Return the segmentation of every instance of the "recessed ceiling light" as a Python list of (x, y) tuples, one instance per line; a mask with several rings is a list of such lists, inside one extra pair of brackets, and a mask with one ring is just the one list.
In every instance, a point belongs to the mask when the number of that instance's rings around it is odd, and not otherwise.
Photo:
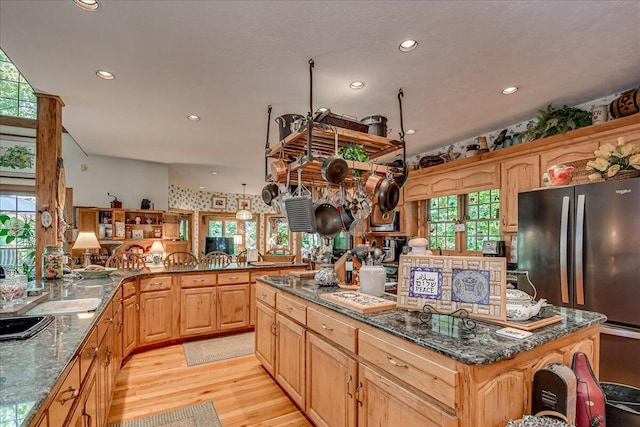
[(318, 107), (318, 112), (323, 113), (329, 110), (327, 109), (329, 108), (323, 107), (319, 108)]
[(91, 11), (96, 11), (100, 6), (98, 0), (73, 0), (76, 5), (80, 7), (84, 10)]
[(98, 70), (97, 72), (96, 70), (96, 75), (101, 78), (107, 80), (111, 80), (115, 79), (115, 75), (110, 72), (103, 70)]
[(408, 129), (406, 132), (406, 134), (411, 135), (416, 133), (416, 130), (414, 129)]
[(413, 50), (418, 46), (418, 42), (417, 41), (412, 39), (408, 39), (399, 44), (399, 49), (403, 52), (409, 52)]
[(363, 81), (354, 81), (350, 83), (350, 86), (351, 88), (356, 90), (364, 88), (365, 84)]
[(218, 175), (218, 172), (216, 171), (212, 171), (211, 174), (214, 175)]
[(199, 121), (200, 119), (200, 117), (196, 115), (191, 115), (187, 116), (187, 119), (191, 121)]
[(199, 189), (204, 189), (204, 186), (199, 186)]
[(510, 87), (508, 87), (502, 90), (502, 92), (505, 96), (506, 95), (512, 94), (518, 91), (518, 88), (514, 86)]

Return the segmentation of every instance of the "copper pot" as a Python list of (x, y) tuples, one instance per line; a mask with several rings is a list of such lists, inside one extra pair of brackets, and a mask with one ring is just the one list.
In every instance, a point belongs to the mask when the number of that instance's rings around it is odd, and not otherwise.
[(287, 166), (283, 160), (278, 159), (274, 161), (271, 165), (271, 174), (274, 181), (280, 182), (286, 179), (287, 173)]
[(372, 195), (375, 195), (379, 187), (383, 180), (383, 178), (379, 176), (374, 173), (372, 173), (367, 179), (365, 185), (365, 192)]

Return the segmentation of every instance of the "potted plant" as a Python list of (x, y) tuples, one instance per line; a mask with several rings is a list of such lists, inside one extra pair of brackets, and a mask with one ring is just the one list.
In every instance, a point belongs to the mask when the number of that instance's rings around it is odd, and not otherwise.
[(609, 143), (602, 145), (599, 149), (594, 152), (596, 158), (587, 163), (586, 169), (594, 171), (588, 178), (592, 181), (598, 181), (601, 179), (622, 179), (640, 176), (640, 146), (633, 143), (625, 143), (624, 137), (617, 138), (617, 147)]
[(568, 131), (591, 125), (592, 123), (592, 116), (590, 112), (565, 105), (561, 108), (556, 108), (549, 104), (546, 110), (539, 110), (538, 122), (526, 132), (526, 140), (530, 141), (558, 134), (564, 134)]
[(22, 248), (29, 250), (26, 255), (22, 260), (16, 258), (14, 266), (16, 273), (22, 268), (22, 273), (28, 276), (29, 280), (33, 280), (35, 273), (34, 265), (35, 255), (35, 233), (34, 220), (30, 218), (25, 217), (25, 219), (13, 218), (7, 215), (0, 215), (0, 246), (7, 246), (15, 242)]

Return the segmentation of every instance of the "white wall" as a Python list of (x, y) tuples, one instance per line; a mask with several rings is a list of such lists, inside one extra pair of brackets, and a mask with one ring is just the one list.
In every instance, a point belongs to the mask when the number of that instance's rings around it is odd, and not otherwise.
[[(140, 209), (142, 199), (145, 198), (154, 203), (154, 209), (161, 210), (168, 210), (169, 168), (166, 164), (103, 156), (91, 155), (87, 156), (68, 134), (63, 134), (63, 153), (65, 169), (66, 186), (73, 188), (73, 205), (78, 206), (86, 206), (109, 207), (113, 198), (106, 193), (114, 194), (123, 204), (123, 208), (130, 209)], [(82, 170), (84, 165), (87, 170)]]

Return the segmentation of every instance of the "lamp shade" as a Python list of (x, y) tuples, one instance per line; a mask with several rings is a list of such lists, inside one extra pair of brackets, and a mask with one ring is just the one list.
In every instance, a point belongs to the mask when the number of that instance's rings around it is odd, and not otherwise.
[(248, 220), (252, 219), (253, 215), (251, 211), (244, 209), (242, 209), (236, 212), (236, 219), (241, 220)]
[(239, 234), (237, 234), (233, 236), (234, 242), (234, 244), (238, 245), (242, 244), (243, 239), (243, 235)]
[(76, 240), (73, 245), (72, 249), (100, 249), (101, 246), (94, 232), (88, 231), (90, 232), (79, 232)]
[(155, 241), (154, 241), (150, 249), (149, 250), (150, 253), (160, 253), (164, 252), (164, 247), (161, 241), (157, 240)]

